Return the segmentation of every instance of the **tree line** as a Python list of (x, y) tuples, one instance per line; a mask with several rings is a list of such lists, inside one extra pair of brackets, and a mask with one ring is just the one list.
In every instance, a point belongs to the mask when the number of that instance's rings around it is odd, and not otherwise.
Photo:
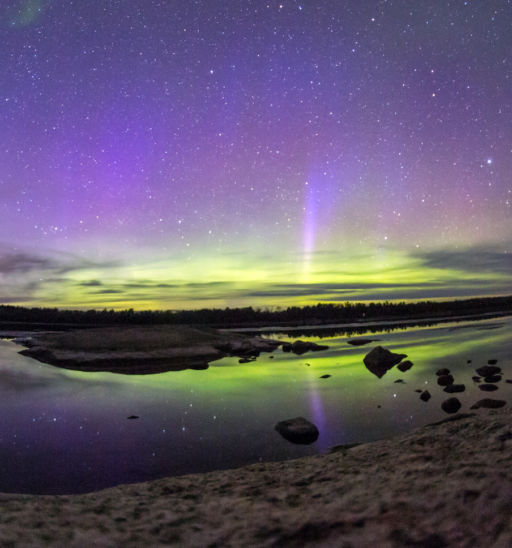
[(8, 305), (0, 305), (0, 324), (63, 324), (89, 326), (114, 325), (146, 325), (179, 324), (221, 326), (304, 325), (402, 319), (411, 318), (444, 317), (463, 315), (512, 312), (512, 296), (505, 297), (477, 298), (447, 301), (393, 302), (386, 301), (365, 303), (357, 302), (333, 303), (322, 303), (302, 307), (294, 306), (283, 308), (258, 308), (248, 307), (238, 308), (182, 310), (148, 310), (136, 311), (132, 309), (116, 311), (112, 309), (94, 310), (70, 310), (54, 308), (30, 308)]

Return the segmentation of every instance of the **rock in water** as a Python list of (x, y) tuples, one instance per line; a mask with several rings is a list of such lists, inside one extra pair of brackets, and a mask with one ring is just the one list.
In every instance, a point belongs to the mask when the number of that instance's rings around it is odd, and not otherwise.
[(318, 378), (324, 379), (329, 378), (332, 376), (329, 374), (325, 374), (321, 376)]
[(309, 351), (320, 351), (328, 349), (328, 345), (320, 345), (313, 342), (309, 342), (298, 340), (291, 344), (291, 351), (296, 354), (300, 355), (305, 353)]
[(491, 375), (493, 376), (486, 377), (484, 378), (484, 382), (489, 383), (495, 383), (501, 381), (502, 378), (501, 375)]
[(139, 419), (139, 416), (133, 415), (131, 415), (127, 417), (128, 420), (132, 420)]
[(420, 398), (422, 401), (427, 402), (431, 397), (431, 395), (428, 390), (426, 390), (421, 393)]
[(496, 359), (489, 359), (487, 363), (490, 365), (494, 365), (496, 364), (498, 360)]
[(446, 374), (447, 375), (442, 375), (438, 377), (438, 381), (437, 381), (440, 386), (448, 386), (453, 384), (454, 383), (454, 379), (452, 375)]
[(455, 397), (446, 400), (441, 404), (441, 408), (447, 413), (451, 414), (455, 413), (460, 409), (461, 405), (460, 401)]
[(494, 391), (498, 389), (498, 387), (494, 384), (480, 384), (479, 387), (482, 391)]
[(408, 356), (405, 354), (396, 354), (380, 346), (377, 346), (368, 353), (363, 359), (364, 363), (368, 370), (380, 378), (390, 369)]
[(377, 341), (380, 339), (365, 339), (359, 338), (361, 339), (352, 339), (347, 341), (347, 343), (352, 345), (355, 346), (360, 346), (368, 344), (375, 341)]
[(485, 398), (476, 402), (470, 409), (477, 409), (482, 408), (495, 409), (503, 407), (506, 405), (506, 401), (502, 400), (498, 400), (489, 398)]
[(410, 360), (406, 360), (399, 363), (400, 364), (396, 367), (402, 372), (404, 372), (408, 370), (413, 366), (413, 362), (410, 361)]
[(484, 377), (488, 377), (502, 373), (501, 372), (501, 368), (493, 365), (486, 365), (476, 369), (476, 371), (480, 376)]
[(442, 368), (442, 369), (437, 370), (436, 375), (439, 376), (443, 376), (448, 375), (450, 374), (450, 370), (446, 368)]
[(449, 385), (444, 388), (444, 392), (449, 393), (465, 392), (465, 385), (463, 384), (453, 384)]
[(275, 425), (275, 430), (283, 437), (290, 442), (298, 444), (310, 444), (316, 441), (319, 435), (319, 431), (315, 425), (311, 423), (303, 417), (297, 417), (295, 418), (279, 422)]

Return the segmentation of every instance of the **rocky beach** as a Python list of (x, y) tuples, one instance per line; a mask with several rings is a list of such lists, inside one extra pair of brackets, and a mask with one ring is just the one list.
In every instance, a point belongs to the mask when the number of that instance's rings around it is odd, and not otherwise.
[(350, 447), (337, 447), (328, 454), (288, 461), (254, 464), (237, 469), (177, 477), (118, 487), (84, 495), (62, 496), (1, 495), (0, 542), (2, 546), (156, 546), (297, 546), (394, 547), (405, 546), (438, 547), (448, 546), (465, 547), (482, 546), (506, 547), (512, 545), (512, 527), (510, 520), (512, 504), (512, 414), (509, 410), (482, 410), (472, 413), (454, 415), (443, 421), (391, 439)]

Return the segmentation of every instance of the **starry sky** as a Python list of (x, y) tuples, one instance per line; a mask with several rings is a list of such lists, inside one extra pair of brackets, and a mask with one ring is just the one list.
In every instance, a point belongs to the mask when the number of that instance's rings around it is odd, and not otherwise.
[(171, 309), (228, 306), (282, 306), (353, 300), (446, 298), (512, 294), (512, 3), (508, 0), (367, 0), (2, 0), (0, 14), (0, 303), (68, 308)]

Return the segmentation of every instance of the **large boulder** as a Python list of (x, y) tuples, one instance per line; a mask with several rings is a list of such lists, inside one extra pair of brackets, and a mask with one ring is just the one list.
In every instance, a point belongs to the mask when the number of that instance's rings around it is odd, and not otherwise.
[(297, 444), (310, 444), (316, 441), (319, 435), (319, 432), (316, 426), (301, 416), (291, 419), (279, 422), (275, 425), (275, 429), (282, 437), (291, 442)]
[(363, 359), (365, 365), (370, 372), (380, 378), (390, 369), (395, 365), (401, 362), (408, 355), (394, 353), (386, 349), (381, 346), (377, 346), (370, 351)]

